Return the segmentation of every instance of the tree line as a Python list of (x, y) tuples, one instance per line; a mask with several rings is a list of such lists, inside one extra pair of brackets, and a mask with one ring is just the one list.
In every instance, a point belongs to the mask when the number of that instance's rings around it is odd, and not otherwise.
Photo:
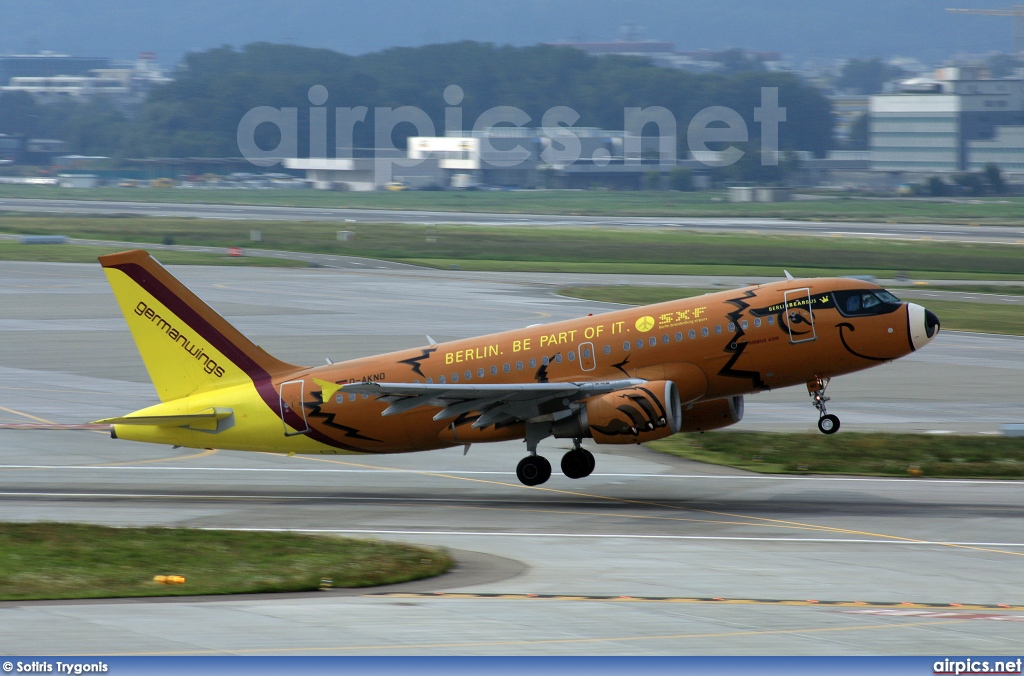
[[(20, 92), (6, 92), (0, 99), (0, 132), (66, 140), (72, 153), (117, 157), (238, 157), (236, 131), (243, 114), (257, 106), (298, 107), (299, 156), (308, 154), (309, 87), (322, 84), (328, 91), (327, 108), (368, 106), (366, 120), (354, 126), (354, 146), (374, 147), (373, 108), (415, 106), (428, 113), (438, 133), (443, 133), (445, 116), (444, 88), (457, 83), (465, 93), (460, 105), (466, 129), (484, 111), (495, 106), (514, 106), (528, 113), (537, 127), (545, 110), (555, 106), (570, 106), (582, 116), (575, 125), (622, 130), (624, 107), (664, 106), (678, 121), (681, 153), (686, 151), (685, 132), (690, 118), (707, 106), (725, 106), (736, 110), (748, 124), (751, 149), (759, 147), (760, 126), (754, 119), (754, 110), (761, 102), (761, 87), (779, 87), (779, 104), (787, 109), (787, 120), (779, 126), (780, 150), (810, 150), (821, 156), (831, 148), (833, 120), (828, 100), (814, 87), (793, 74), (748, 70), (724, 74), (699, 74), (655, 66), (647, 59), (617, 56), (591, 56), (573, 48), (557, 46), (515, 47), (465, 41), (352, 56), (325, 49), (258, 43), (236, 49), (229, 46), (188, 54), (173, 73), (174, 81), (152, 89), (137, 110), (127, 111), (105, 99), (42, 105)], [(400, 125), (394, 137), (399, 148), (413, 131), (410, 125)], [(262, 124), (258, 142), (274, 145), (274, 130)], [(328, 125), (328, 148), (334, 148), (334, 123)]]

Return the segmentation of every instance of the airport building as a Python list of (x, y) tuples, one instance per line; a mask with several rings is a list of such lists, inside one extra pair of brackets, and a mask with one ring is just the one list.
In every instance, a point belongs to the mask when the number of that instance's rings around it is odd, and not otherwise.
[(1008, 173), (1024, 173), (1024, 79), (985, 79), (979, 70), (966, 68), (939, 68), (933, 78), (917, 78), (901, 83), (895, 93), (871, 96), (869, 137), (873, 171), (931, 174), (941, 172), (959, 172), (983, 168), (988, 162), (994, 162)]
[(463, 131), (447, 136), (408, 138), (406, 152), (380, 148), (364, 152), (362, 157), (314, 158), (285, 158), (284, 168), (305, 171), (307, 179), (317, 188), (361, 191), (379, 189), (398, 183), (411, 188), (470, 188), (483, 185), (521, 188), (544, 187), (577, 188), (604, 186), (630, 189), (639, 187), (651, 172), (664, 173), (678, 166), (691, 166), (699, 171), (707, 166), (696, 160), (676, 160), (674, 146), (671, 155), (662, 158), (657, 137), (638, 137), (627, 132), (584, 127), (559, 127), (557, 131), (542, 128), (498, 126), (479, 131)]
[(151, 86), (171, 81), (155, 63), (155, 54), (144, 51), (135, 62), (113, 63), (107, 59), (79, 57), (56, 54), (0, 56), (0, 92), (22, 91), (31, 94), (38, 103), (46, 104), (70, 99), (79, 100), (97, 96), (105, 96), (125, 105), (141, 103), (145, 94)]

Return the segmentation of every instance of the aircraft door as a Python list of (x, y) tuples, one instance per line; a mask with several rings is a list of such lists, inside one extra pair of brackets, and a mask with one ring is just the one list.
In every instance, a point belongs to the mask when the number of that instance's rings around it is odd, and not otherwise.
[(802, 288), (785, 292), (785, 313), (783, 319), (788, 331), (791, 345), (816, 340), (813, 311), (809, 288)]
[(589, 342), (586, 342), (579, 344), (578, 349), (579, 365), (582, 371), (593, 371), (596, 367), (596, 356), (593, 344)]
[(279, 409), (284, 429), (285, 436), (294, 436), (307, 433), (309, 429), (303, 404), (304, 380), (296, 380), (282, 383), (279, 388)]

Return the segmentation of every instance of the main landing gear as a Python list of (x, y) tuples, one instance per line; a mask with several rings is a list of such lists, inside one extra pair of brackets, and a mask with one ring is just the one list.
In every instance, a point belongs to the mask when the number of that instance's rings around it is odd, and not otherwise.
[(830, 381), (830, 378), (824, 378), (818, 377), (807, 383), (808, 392), (812, 399), (813, 405), (819, 412), (818, 429), (825, 434), (833, 434), (839, 430), (840, 426), (840, 421), (838, 417), (832, 414), (827, 413), (825, 404), (831, 399), (825, 395), (825, 391)]
[(581, 447), (581, 439), (574, 439), (574, 447), (563, 456), (561, 463), (561, 468), (564, 475), (571, 479), (579, 479), (590, 475), (595, 467), (596, 461), (593, 455), (587, 450)]
[[(550, 462), (542, 456), (536, 455), (537, 441), (528, 435), (527, 440), (529, 455), (520, 461), (516, 470), (517, 478), (526, 486), (536, 486), (542, 484), (550, 478), (552, 471)], [(574, 479), (582, 478), (590, 475), (594, 470), (596, 463), (594, 456), (588, 451), (581, 447), (581, 439), (574, 439), (574, 447), (563, 456), (561, 463), (562, 472), (569, 478)]]
[(550, 463), (544, 456), (535, 455), (524, 457), (519, 463), (516, 470), (518, 479), (525, 485), (530, 486), (535, 486), (546, 482), (550, 477), (552, 470)]

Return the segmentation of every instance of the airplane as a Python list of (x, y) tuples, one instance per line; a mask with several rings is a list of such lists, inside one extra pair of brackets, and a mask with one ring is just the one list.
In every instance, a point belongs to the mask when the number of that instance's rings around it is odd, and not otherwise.
[(705, 432), (738, 423), (743, 415), (745, 395), (804, 383), (819, 415), (818, 430), (829, 435), (839, 430), (840, 419), (826, 410), (829, 379), (896, 360), (927, 345), (940, 331), (939, 317), (919, 305), (905, 302), (876, 284), (846, 277), (786, 280), (449, 342), (314, 367), (297, 366), (278, 360), (247, 339), (146, 252), (137, 250), (101, 256), (100, 261), (162, 403), (123, 416), (96, 421), (110, 426), (112, 438), (187, 447), (297, 454), (380, 454), (419, 451), (488, 442), (524, 439), (527, 453), (516, 468), (522, 484), (536, 486), (551, 478), (551, 463), (537, 452), (539, 442), (548, 437), (572, 439), (572, 447), (560, 460), (564, 476), (577, 480), (593, 473), (596, 459), (582, 444), (587, 437), (597, 444), (643, 443), (681, 432)]

